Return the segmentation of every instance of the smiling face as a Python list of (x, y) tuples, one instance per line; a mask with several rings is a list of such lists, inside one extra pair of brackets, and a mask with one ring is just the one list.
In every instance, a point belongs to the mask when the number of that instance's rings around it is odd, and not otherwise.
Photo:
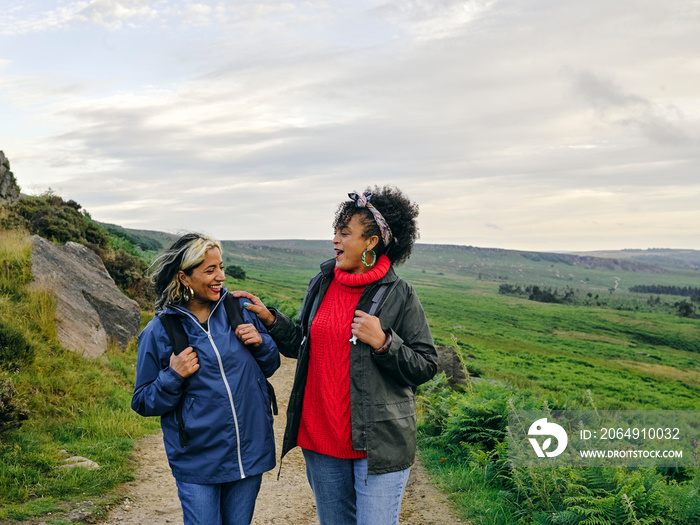
[[(365, 228), (360, 219), (359, 215), (356, 213), (346, 225), (335, 229), (335, 234), (333, 238), (333, 243), (336, 254), (335, 259), (337, 268), (345, 272), (358, 274), (363, 273), (371, 269), (362, 262), (362, 256), (365, 250), (371, 250), (378, 244), (378, 237), (375, 235), (368, 238), (364, 238)], [(373, 256), (369, 253), (366, 258), (367, 262), (373, 263)]]
[(201, 264), (194, 268), (189, 276), (182, 271), (178, 274), (181, 282), (187, 287), (193, 289), (194, 295), (190, 302), (202, 303), (207, 304), (217, 301), (221, 297), (222, 286), (225, 278), (221, 253), (217, 246), (207, 250), (204, 260)]

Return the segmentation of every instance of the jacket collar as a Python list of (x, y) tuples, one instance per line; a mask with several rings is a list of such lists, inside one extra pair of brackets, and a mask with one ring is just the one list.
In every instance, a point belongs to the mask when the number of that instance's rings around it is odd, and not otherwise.
[[(183, 306), (171, 304), (167, 304), (162, 311), (167, 314), (174, 314), (182, 316), (196, 317)], [(209, 319), (213, 313), (222, 302), (228, 292), (228, 288), (223, 288), (220, 297), (218, 301), (212, 305), (211, 311)]]

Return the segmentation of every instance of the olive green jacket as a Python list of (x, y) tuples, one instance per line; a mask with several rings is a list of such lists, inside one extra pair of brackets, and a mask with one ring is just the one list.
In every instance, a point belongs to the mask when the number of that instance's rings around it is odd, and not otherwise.
[[(416, 387), (432, 378), (437, 370), (437, 354), (423, 309), (412, 287), (401, 279), (386, 300), (378, 315), (383, 330), (393, 337), (387, 352), (375, 354), (370, 346), (359, 341), (351, 345), (350, 358), (351, 419), (353, 449), (367, 451), (368, 474), (381, 474), (405, 469), (413, 464), (416, 447), (416, 415), (414, 393)], [(275, 310), (276, 320), (268, 330), (283, 355), (297, 359), (296, 373), (287, 412), (287, 421), (281, 457), (296, 446), (309, 363), (309, 346), (308, 327), (302, 334), (301, 315), (310, 306), (309, 328), (318, 307), (333, 277), (334, 259), (321, 264), (322, 275), (318, 292), (314, 297), (305, 296), (296, 323)], [(398, 280), (392, 266), (385, 276), (365, 289), (360, 298), (358, 309), (367, 310), (365, 304), (371, 300), (375, 285)]]

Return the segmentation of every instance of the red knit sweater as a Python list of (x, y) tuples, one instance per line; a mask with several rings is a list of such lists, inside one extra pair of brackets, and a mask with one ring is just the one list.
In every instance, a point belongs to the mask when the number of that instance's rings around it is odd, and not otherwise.
[(310, 332), (310, 350), (309, 367), (297, 443), (302, 448), (339, 458), (352, 459), (366, 457), (366, 451), (353, 451), (351, 433), (350, 379), (351, 323), (361, 294), (365, 286), (382, 278), (389, 270), (390, 262), (387, 257), (381, 256), (375, 267), (363, 274), (352, 274), (335, 269), (335, 274), (313, 320)]

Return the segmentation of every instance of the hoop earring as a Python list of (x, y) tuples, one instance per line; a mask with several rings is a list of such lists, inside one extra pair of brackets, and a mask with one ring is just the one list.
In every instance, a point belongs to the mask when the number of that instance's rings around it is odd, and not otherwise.
[[(362, 257), (362, 261), (365, 266), (370, 267), (371, 267), (376, 263), (377, 259), (376, 253), (372, 250), (367, 250), (367, 249), (363, 252)], [(373, 256), (373, 261), (369, 265), (366, 261), (366, 256), (368, 252), (371, 252)]]
[(185, 302), (189, 302), (194, 296), (194, 292), (191, 287), (183, 286), (185, 289), (183, 292), (183, 298)]

